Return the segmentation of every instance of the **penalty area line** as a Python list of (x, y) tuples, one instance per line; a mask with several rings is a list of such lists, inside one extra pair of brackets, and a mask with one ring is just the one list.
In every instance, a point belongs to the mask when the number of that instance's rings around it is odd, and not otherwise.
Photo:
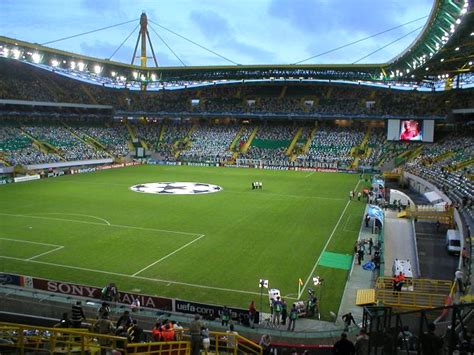
[(171, 256), (185, 248), (204, 237), (206, 235), (202, 235), (198, 237), (189, 242), (177, 249), (170, 253), (159, 259), (147, 266), (133, 274), (132, 277), (136, 277), (139, 274), (153, 266), (157, 264)]

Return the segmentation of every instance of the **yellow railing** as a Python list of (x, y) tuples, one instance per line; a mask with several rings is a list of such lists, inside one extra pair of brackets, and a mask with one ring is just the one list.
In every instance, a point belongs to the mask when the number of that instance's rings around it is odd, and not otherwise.
[(418, 309), (422, 309), (440, 307), (444, 306), (447, 295), (419, 292), (403, 291), (399, 292), (391, 290), (376, 290), (376, 300), (386, 306), (390, 306), (402, 308)]
[[(51, 328), (0, 322), (0, 337), (5, 341), (0, 344), (0, 350), (6, 350), (10, 349), (16, 353), (35, 352), (90, 354), (98, 353), (102, 350), (117, 350), (124, 354), (176, 354), (186, 355), (191, 353), (191, 342), (186, 338), (180, 341), (162, 342), (130, 343), (127, 338), (90, 332), (86, 329), (58, 328)], [(262, 348), (257, 344), (239, 335), (219, 332), (209, 332), (209, 349), (205, 349), (205, 353), (250, 354), (262, 354)]]
[[(440, 294), (447, 296), (450, 292), (453, 284), (452, 281), (446, 280), (424, 279), (413, 279), (407, 278), (404, 286), (410, 290), (410, 291), (431, 293)], [(379, 277), (376, 282), (376, 288), (386, 290), (393, 289), (393, 281), (391, 277)]]

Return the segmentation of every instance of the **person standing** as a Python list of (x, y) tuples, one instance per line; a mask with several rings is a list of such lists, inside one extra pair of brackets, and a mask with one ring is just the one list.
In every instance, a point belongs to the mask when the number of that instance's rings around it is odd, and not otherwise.
[(227, 333), (226, 337), (227, 345), (228, 350), (233, 354), (234, 354), (237, 347), (238, 347), (238, 343), (237, 338), (238, 334), (239, 333), (234, 330), (234, 325), (232, 324), (230, 324), (229, 329), (226, 333)]
[(369, 227), (370, 217), (368, 213), (366, 213), (365, 218), (365, 227), (367, 228)]
[(282, 308), (282, 303), (279, 296), (277, 296), (273, 303), (273, 324), (281, 325), (280, 324)]
[(362, 247), (360, 245), (359, 248), (357, 252), (357, 255), (358, 265), (361, 265), (361, 263), (364, 258), (364, 251)]
[(204, 325), (201, 320), (201, 318), (199, 314), (194, 315), (194, 320), (190, 323), (189, 332), (190, 330), (191, 340), (191, 354), (194, 355), (199, 355), (200, 353), (201, 341), (201, 330), (204, 326)]
[(262, 348), (263, 352), (263, 355), (267, 355), (271, 353), (271, 336), (267, 334), (264, 334), (260, 339), (259, 344)]
[(286, 321), (288, 316), (288, 307), (287, 303), (283, 298), (282, 301), (282, 305), (281, 320), (281, 324), (285, 326), (286, 325)]
[(459, 293), (463, 293), (464, 292), (464, 288), (463, 273), (460, 269), (456, 269), (455, 276), (455, 278), (457, 286), (457, 290)]
[(298, 312), (296, 306), (296, 304), (293, 304), (291, 310), (290, 308), (289, 319), (288, 328), (286, 329), (293, 331), (295, 330), (295, 324), (298, 317)]
[(356, 338), (355, 346), (356, 354), (359, 355), (365, 355), (369, 353), (369, 337), (366, 333), (365, 329), (361, 329), (359, 334)]
[(434, 323), (428, 323), (428, 331), (422, 335), (421, 339), (421, 343), (422, 353), (425, 354), (436, 355), (441, 353), (443, 342), (442, 338), (435, 334), (436, 327)]
[[(115, 328), (112, 321), (109, 318), (109, 312), (103, 312), (99, 320), (95, 323), (93, 328), (96, 333), (103, 335), (114, 335)], [(101, 354), (106, 354), (107, 348), (111, 345), (111, 341), (105, 337), (99, 337), (99, 344), (101, 347)]]
[(333, 354), (354, 355), (355, 353), (355, 347), (352, 341), (348, 340), (347, 337), (347, 333), (343, 332), (340, 339), (334, 344), (333, 350)]
[(228, 326), (231, 315), (231, 313), (227, 306), (224, 306), (221, 312), (221, 325), (226, 327)]
[(362, 193), (359, 191), (357, 195), (358, 202), (359, 201), (361, 201)]
[(252, 300), (248, 308), (249, 322), (252, 329), (254, 328), (256, 313), (257, 313), (254, 300)]
[(85, 316), (81, 305), (81, 301), (77, 301), (75, 305), (72, 306), (72, 317), (71, 319), (73, 328), (81, 328), (81, 323), (85, 318)]
[(373, 244), (373, 240), (371, 237), (369, 240), (369, 255), (373, 254), (372, 253)]

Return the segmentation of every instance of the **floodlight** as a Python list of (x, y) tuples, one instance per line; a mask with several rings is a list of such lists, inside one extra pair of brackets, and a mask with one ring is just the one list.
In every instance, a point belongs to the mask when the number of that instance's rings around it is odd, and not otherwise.
[(55, 67), (59, 66), (59, 64), (58, 60), (54, 59), (51, 60), (51, 64), (54, 68)]
[(15, 48), (12, 51), (12, 55), (14, 59), (18, 59), (21, 55), (21, 51), (19, 49)]
[(429, 71), (429, 67), (427, 67), (426, 66), (425, 71)]
[(74, 70), (76, 67), (76, 62), (72, 61), (71, 60), (70, 65), (71, 70)]
[(442, 58), (441, 57), (440, 62), (444, 62), (444, 60), (446, 59)]
[(460, 49), (460, 47), (456, 47), (455, 50), (455, 51), (459, 51)]
[(269, 287), (269, 283), (268, 280), (264, 279), (260, 279), (259, 282), (259, 288), (267, 288)]
[(315, 276), (317, 277), (313, 277), (313, 284), (316, 286), (321, 285), (324, 280), (325, 279), (323, 279), (319, 276)]
[(133, 73), (132, 71), (132, 75), (134, 79), (137, 79), (138, 75), (138, 73), (134, 71)]
[(460, 24), (461, 23), (461, 19), (458, 18), (455, 22), (457, 23), (455, 24)]
[(115, 77), (116, 76), (116, 72), (114, 71), (112, 71), (111, 74), (112, 77)]
[(471, 66), (474, 64), (472, 63), (474, 62), (470, 61), (467, 63)]
[(39, 53), (37, 52), (36, 52), (32, 54), (31, 57), (34, 63), (36, 63), (36, 64), (40, 62), (41, 61), (41, 57)]
[(85, 68), (85, 64), (83, 62), (79, 62), (78, 64), (77, 62), (78, 69), (79, 71), (83, 71)]
[(461, 15), (463, 15), (467, 13), (467, 8), (463, 8), (460, 12)]
[(156, 74), (152, 73), (154, 74), (151, 74), (151, 79), (152, 81), (156, 81)]
[(96, 74), (100, 74), (100, 73), (102, 70), (101, 66), (99, 65), (95, 65), (94, 68), (94, 73)]
[(141, 74), (140, 79), (140, 80), (145, 81), (146, 79), (145, 75), (143, 74)]

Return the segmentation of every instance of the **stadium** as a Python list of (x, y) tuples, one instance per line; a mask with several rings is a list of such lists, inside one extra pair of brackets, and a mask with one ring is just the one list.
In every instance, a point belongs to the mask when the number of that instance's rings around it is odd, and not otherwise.
[[(340, 346), (349, 346), (349, 354), (436, 354), (469, 353), (474, 350), (474, 330), (471, 279), (473, 214), (474, 114), (474, 34), (472, 1), (465, 0), (435, 0), (415, 39), (393, 59), (384, 63), (318, 64), (241, 64), (157, 23), (144, 12), (132, 24), (136, 27), (108, 59), (55, 48), (51, 44), (114, 28), (122, 23), (40, 43), (0, 35), (0, 297), (1, 353), (294, 354), (345, 353)], [(155, 29), (165, 30), (227, 61), (229, 65), (187, 66)], [(159, 66), (155, 38), (159, 37), (183, 66)], [(130, 38), (135, 39), (131, 63), (110, 60)], [(129, 320), (121, 325), (125, 311)]]

